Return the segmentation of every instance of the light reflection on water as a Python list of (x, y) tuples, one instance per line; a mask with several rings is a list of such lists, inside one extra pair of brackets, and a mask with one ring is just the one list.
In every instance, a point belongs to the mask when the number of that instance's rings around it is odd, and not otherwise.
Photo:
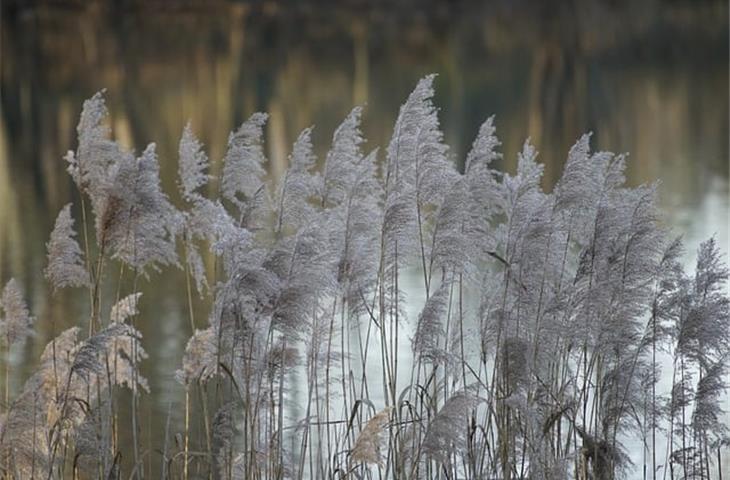
[[(283, 171), (289, 146), (302, 128), (316, 124), (314, 139), (322, 155), (333, 130), (354, 104), (366, 104), (364, 128), (369, 147), (386, 146), (398, 107), (421, 75), (439, 72), (436, 84), (443, 128), (456, 162), (460, 162), (483, 119), (494, 113), (505, 156), (502, 167), (514, 172), (517, 151), (526, 137), (532, 137), (546, 166), (545, 187), (555, 182), (569, 147), (585, 131), (594, 131), (593, 147), (630, 153), (629, 184), (662, 179), (661, 201), (671, 230), (686, 237), (688, 267), (700, 241), (713, 234), (728, 252), (728, 14), (726, 2), (693, 4), (652, 2), (623, 9), (594, 1), (573, 10), (546, 11), (528, 2), (414, 12), (331, 8), (292, 13), (280, 8), (220, 5), (211, 11), (163, 10), (104, 13), (100, 8), (22, 10), (3, 15), (0, 143), (0, 280), (15, 276), (23, 283), (38, 319), (38, 336), (13, 355), (14, 388), (29, 375), (46, 342), (59, 330), (83, 321), (88, 305), (83, 295), (50, 295), (39, 274), (45, 262), (45, 243), (58, 209), (77, 197), (63, 169), (62, 154), (75, 146), (74, 132), (83, 99), (106, 87), (115, 138), (140, 152), (148, 141), (157, 141), (165, 189), (174, 192), (177, 142), (188, 118), (219, 169), (228, 132), (255, 110), (268, 111), (267, 149), (272, 177)], [(164, 274), (142, 282), (142, 330), (150, 357), (144, 368), (154, 392), (142, 407), (153, 444), (160, 445), (169, 404), (179, 407), (181, 390), (172, 377), (191, 329), (179, 293), (185, 288), (180, 274)], [(196, 324), (203, 326), (208, 310), (202, 303), (195, 306)], [(401, 353), (404, 366), (409, 363), (409, 340), (404, 335)], [(180, 420), (180, 408), (172, 407), (173, 422)], [(410, 320), (416, 319), (417, 301), (410, 307)]]

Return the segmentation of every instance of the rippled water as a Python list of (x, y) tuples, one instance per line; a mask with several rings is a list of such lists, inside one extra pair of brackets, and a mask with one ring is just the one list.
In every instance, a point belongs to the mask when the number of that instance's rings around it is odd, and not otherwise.
[[(303, 6), (294, 12), (274, 2), (167, 9), (164, 2), (145, 8), (131, 7), (108, 12), (99, 7), (9, 8), (3, 13), (0, 136), (0, 281), (14, 276), (22, 282), (37, 320), (37, 336), (11, 355), (12, 389), (18, 389), (53, 333), (84, 320), (88, 306), (84, 295), (51, 295), (40, 276), (45, 260), (45, 242), (59, 208), (77, 197), (60, 157), (75, 146), (75, 126), (83, 99), (106, 87), (114, 136), (123, 144), (140, 152), (149, 141), (157, 142), (165, 188), (174, 190), (178, 140), (184, 125), (189, 119), (219, 169), (228, 132), (257, 109), (272, 114), (265, 134), (272, 178), (284, 169), (289, 147), (301, 129), (314, 124), (317, 150), (324, 153), (333, 129), (354, 104), (365, 104), (364, 127), (369, 147), (386, 144), (399, 106), (421, 75), (438, 72), (436, 85), (443, 129), (455, 161), (461, 162), (482, 120), (494, 113), (505, 156), (502, 168), (514, 171), (517, 151), (526, 137), (531, 137), (546, 165), (545, 187), (555, 182), (569, 147), (584, 131), (592, 131), (594, 148), (631, 153), (628, 175), (631, 185), (661, 179), (661, 201), (669, 228), (686, 237), (688, 266), (700, 241), (713, 234), (728, 252), (728, 10), (726, 2), (585, 2), (575, 10), (543, 7), (540, 2), (502, 2), (487, 7), (458, 2), (447, 8), (435, 3), (422, 12), (417, 8)], [(150, 356), (144, 368), (153, 392), (142, 404), (145, 438), (158, 446), (169, 407), (178, 420), (181, 391), (172, 378), (190, 331), (182, 296), (183, 279), (177, 275), (154, 275), (142, 284), (143, 333)], [(204, 324), (206, 305), (197, 305), (196, 322)]]

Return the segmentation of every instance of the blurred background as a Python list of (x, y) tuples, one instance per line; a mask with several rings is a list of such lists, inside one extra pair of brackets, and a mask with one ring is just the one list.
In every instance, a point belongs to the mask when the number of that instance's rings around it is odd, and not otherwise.
[[(514, 173), (518, 148), (530, 136), (546, 165), (545, 188), (550, 189), (560, 172), (568, 149), (583, 132), (593, 131), (593, 148), (630, 153), (628, 176), (630, 185), (661, 179), (661, 203), (668, 228), (686, 238), (688, 267), (700, 241), (714, 234), (723, 250), (728, 253), (728, 100), (728, 2), (724, 0), (598, 0), (576, 1), (501, 0), (496, 2), (348, 0), (323, 2), (128, 0), (106, 5), (99, 2), (3, 0), (0, 39), (0, 282), (14, 276), (22, 283), (37, 319), (37, 336), (20, 350), (12, 352), (11, 371), (15, 389), (27, 378), (48, 339), (85, 316), (88, 309), (83, 293), (51, 296), (40, 274), (45, 264), (45, 244), (59, 209), (78, 196), (61, 160), (67, 150), (76, 148), (75, 129), (83, 100), (105, 88), (114, 138), (139, 152), (152, 140), (157, 143), (164, 186), (174, 200), (178, 140), (188, 119), (207, 150), (217, 172), (229, 132), (255, 111), (270, 112), (266, 149), (272, 178), (284, 170), (289, 148), (301, 129), (314, 124), (316, 148), (322, 159), (333, 130), (355, 104), (365, 104), (364, 125), (368, 148), (387, 145), (398, 108), (420, 77), (434, 71), (442, 127), (455, 162), (461, 164), (482, 121), (494, 113), (504, 152), (503, 169)], [(185, 287), (182, 275), (152, 275), (142, 287), (142, 329), (150, 356), (144, 368), (154, 392), (143, 404), (150, 443), (159, 445), (166, 414), (182, 398), (173, 378), (191, 329), (179, 293)], [(196, 319), (201, 327), (208, 312), (201, 304)]]

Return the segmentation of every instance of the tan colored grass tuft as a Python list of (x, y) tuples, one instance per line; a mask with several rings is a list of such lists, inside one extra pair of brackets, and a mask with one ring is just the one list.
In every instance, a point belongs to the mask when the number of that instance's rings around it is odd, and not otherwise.
[(354, 463), (361, 463), (383, 465), (381, 449), (385, 440), (383, 434), (389, 422), (392, 409), (392, 407), (386, 407), (370, 419), (367, 423), (357, 439), (351, 453), (351, 461)]

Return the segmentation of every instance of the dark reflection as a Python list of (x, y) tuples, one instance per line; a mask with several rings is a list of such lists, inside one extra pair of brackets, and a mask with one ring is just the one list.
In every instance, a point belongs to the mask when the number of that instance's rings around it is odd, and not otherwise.
[[(315, 123), (315, 143), (323, 154), (333, 130), (354, 104), (366, 104), (365, 131), (369, 146), (386, 146), (399, 106), (421, 75), (437, 71), (437, 97), (444, 131), (456, 162), (461, 162), (482, 120), (494, 113), (505, 156), (502, 168), (514, 171), (517, 152), (525, 138), (531, 137), (546, 164), (545, 186), (555, 182), (569, 147), (584, 131), (592, 131), (594, 148), (632, 152), (628, 178), (632, 185), (661, 178), (669, 225), (693, 238), (714, 233), (727, 245), (728, 179), (728, 6), (726, 1), (605, 1), (571, 2), (505, 1), (487, 5), (462, 2), (405, 2), (394, 8), (384, 1), (368, 7), (362, 1), (321, 5), (305, 2), (294, 8), (275, 2), (228, 3), (168, 2), (122, 2), (110, 11), (95, 3), (85, 6), (72, 2), (30, 8), (24, 1), (3, 3), (0, 138), (0, 280), (15, 276), (23, 283), (38, 320), (38, 335), (23, 351), (14, 352), (12, 371), (16, 387), (28, 375), (46, 342), (63, 327), (84, 322), (88, 306), (83, 295), (51, 297), (40, 275), (45, 261), (45, 242), (59, 207), (78, 198), (60, 157), (75, 146), (75, 127), (83, 100), (106, 87), (114, 136), (123, 144), (140, 152), (149, 141), (157, 142), (164, 186), (174, 198), (177, 145), (183, 126), (189, 119), (219, 170), (229, 131), (258, 109), (271, 113), (266, 144), (272, 176), (284, 170), (289, 147), (301, 129)], [(185, 287), (181, 275), (154, 276), (142, 286), (143, 331), (150, 355), (145, 368), (154, 392), (141, 409), (153, 445), (160, 445), (169, 404), (181, 401), (172, 376), (191, 328), (178, 294)], [(199, 304), (195, 322), (202, 326), (207, 311)]]

